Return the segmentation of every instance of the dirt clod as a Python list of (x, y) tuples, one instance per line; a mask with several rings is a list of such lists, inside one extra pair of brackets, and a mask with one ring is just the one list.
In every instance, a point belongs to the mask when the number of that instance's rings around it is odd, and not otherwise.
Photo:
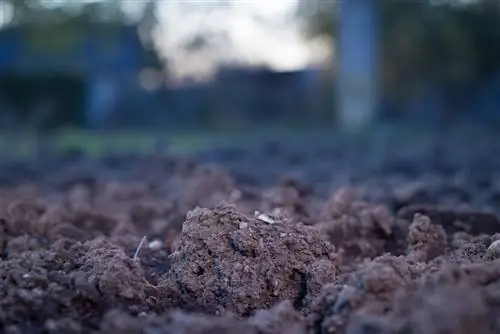
[[(198, 208), (188, 213), (186, 221), (183, 225), (178, 247), (172, 255), (172, 266), (163, 284), (172, 284), (182, 291), (183, 308), (214, 313), (221, 307), (241, 315), (247, 315), (260, 308), (268, 308), (283, 299), (292, 300), (297, 308), (304, 307), (307, 300), (311, 300), (312, 296), (319, 291), (321, 285), (334, 279), (337, 269), (335, 248), (326, 241), (322, 239), (317, 231), (309, 227), (276, 222), (271, 224), (254, 217), (240, 214), (232, 206), (222, 205), (212, 210)], [(245, 228), (239, 228), (243, 222)]]
[(431, 260), (440, 255), (444, 254), (447, 248), (447, 236), (442, 226), (438, 225), (432, 225), (431, 220), (426, 216), (417, 213), (414, 218), (413, 222), (410, 226), (408, 237), (409, 251), (409, 257), (414, 261), (421, 261), (426, 262)]

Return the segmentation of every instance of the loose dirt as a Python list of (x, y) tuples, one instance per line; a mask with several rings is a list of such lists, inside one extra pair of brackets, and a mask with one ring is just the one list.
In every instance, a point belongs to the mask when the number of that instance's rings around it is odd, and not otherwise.
[[(0, 190), (0, 323), (3, 333), (155, 333), (320, 334), (333, 333), (364, 334), (397, 334), (500, 333), (500, 229), (499, 214), (500, 182), (500, 147), (491, 146), (496, 134), (483, 133), (471, 144), (459, 133), (430, 136), (425, 143), (408, 143), (392, 138), (375, 138), (368, 142), (347, 144), (343, 141), (292, 144), (275, 142), (244, 149), (220, 149), (185, 158), (162, 155), (134, 156), (109, 156), (98, 161), (87, 158), (62, 158), (17, 168), (5, 162), (0, 169), (1, 180), (7, 180)], [(137, 249), (145, 235), (147, 240)]]

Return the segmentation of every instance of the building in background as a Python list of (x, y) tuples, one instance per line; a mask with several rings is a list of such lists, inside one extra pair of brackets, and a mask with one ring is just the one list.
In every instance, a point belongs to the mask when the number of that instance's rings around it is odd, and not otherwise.
[[(145, 48), (138, 34), (138, 27), (134, 25), (103, 23), (94, 23), (89, 25), (69, 41), (53, 46), (44, 45), (42, 41), (38, 40), (41, 33), (33, 36), (33, 31), (39, 29), (27, 26), (13, 26), (0, 30), (0, 98), (3, 113), (10, 109), (11, 119), (18, 117), (18, 122), (25, 123), (27, 119), (37, 119), (37, 123), (41, 122), (48, 126), (58, 123), (69, 125), (85, 125), (91, 127), (101, 127), (111, 118), (118, 108), (125, 108), (144, 98), (148, 93), (142, 86), (141, 75), (145, 68), (152, 67), (159, 69), (160, 65), (153, 51)], [(47, 29), (47, 33), (60, 28), (47, 26), (40, 29)], [(40, 115), (40, 105), (47, 106), (43, 116)]]

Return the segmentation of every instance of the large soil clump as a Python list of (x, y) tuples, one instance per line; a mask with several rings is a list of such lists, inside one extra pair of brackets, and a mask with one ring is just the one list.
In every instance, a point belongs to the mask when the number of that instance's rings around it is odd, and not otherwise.
[(172, 266), (164, 284), (174, 284), (181, 293), (181, 299), (184, 307), (191, 309), (214, 313), (230, 311), (240, 315), (248, 315), (257, 309), (268, 308), (281, 300), (291, 300), (297, 309), (305, 308), (324, 283), (334, 280), (337, 269), (338, 256), (330, 243), (321, 238), (318, 231), (310, 227), (277, 220), (269, 216), (253, 217), (236, 212), (233, 206), (222, 205), (212, 210), (198, 208), (188, 213), (186, 221), (183, 225), (178, 247), (172, 255)]

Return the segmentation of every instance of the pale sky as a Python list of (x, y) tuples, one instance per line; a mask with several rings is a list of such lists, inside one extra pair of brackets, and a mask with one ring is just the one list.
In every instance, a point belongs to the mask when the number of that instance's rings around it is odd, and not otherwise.
[[(215, 0), (170, 0), (159, 2), (158, 16), (161, 26), (156, 35), (159, 48), (168, 60), (170, 73), (176, 77), (190, 76), (203, 77), (212, 74), (217, 64), (228, 62), (234, 62), (252, 65), (265, 65), (277, 70), (290, 70), (302, 68), (319, 56), (325, 56), (325, 45), (322, 45), (323, 50), (318, 49), (318, 45), (311, 45), (302, 38), (297, 22), (293, 17), (298, 0), (225, 0), (231, 5), (226, 7), (217, 5)], [(199, 32), (205, 32), (212, 33), (214, 37), (207, 47), (198, 51), (184, 51), (180, 46)]]

